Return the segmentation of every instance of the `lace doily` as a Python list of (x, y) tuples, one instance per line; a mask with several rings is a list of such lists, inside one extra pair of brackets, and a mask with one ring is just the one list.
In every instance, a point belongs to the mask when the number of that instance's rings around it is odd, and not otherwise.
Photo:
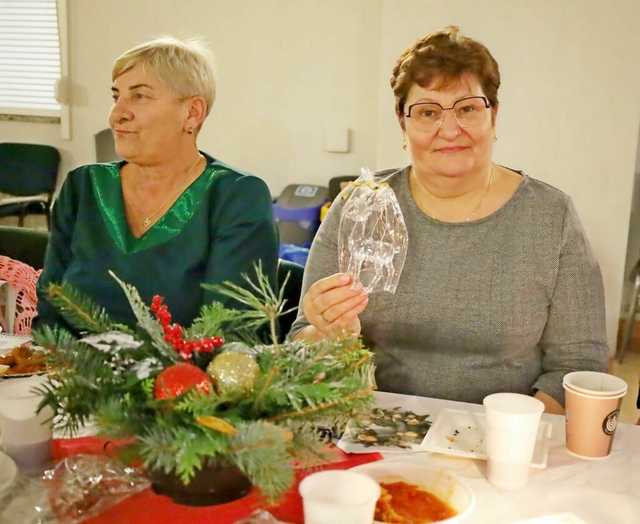
[[(15, 260), (5, 256), (0, 256), (0, 279), (5, 281), (16, 290), (16, 310), (14, 323), (13, 334), (20, 335), (29, 335), (31, 332), (31, 326), (33, 318), (37, 315), (37, 302), (36, 285), (42, 270), (36, 270), (28, 264)], [(4, 318), (0, 318), (0, 323), (6, 332), (7, 329)]]

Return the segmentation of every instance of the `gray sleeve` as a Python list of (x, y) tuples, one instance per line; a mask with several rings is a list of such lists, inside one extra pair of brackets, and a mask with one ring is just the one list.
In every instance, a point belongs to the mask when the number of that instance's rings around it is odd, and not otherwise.
[(293, 336), (300, 330), (310, 325), (303, 313), (302, 301), (310, 286), (317, 281), (338, 272), (338, 234), (343, 200), (339, 195), (334, 201), (327, 216), (321, 225), (313, 241), (305, 268), (300, 302), (296, 319), (291, 327), (289, 338)]
[(569, 372), (579, 370), (607, 371), (608, 348), (606, 338), (605, 308), (603, 282), (599, 266), (593, 254), (574, 207), (571, 200), (567, 197), (559, 259), (559, 265), (554, 289), (549, 308), (548, 319), (539, 344), (543, 354), (542, 364), (543, 372), (533, 385), (533, 389), (543, 391), (564, 405), (564, 393), (562, 385), (562, 377)]

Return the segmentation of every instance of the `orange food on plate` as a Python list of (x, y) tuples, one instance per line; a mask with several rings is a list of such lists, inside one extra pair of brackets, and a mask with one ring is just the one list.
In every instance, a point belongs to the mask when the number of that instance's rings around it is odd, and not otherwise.
[(10, 366), (3, 374), (4, 376), (41, 373), (46, 370), (45, 358), (46, 359), (45, 353), (34, 351), (28, 343), (14, 348), (9, 352), (0, 356), (0, 365)]
[(380, 482), (381, 494), (376, 505), (375, 520), (392, 524), (424, 524), (443, 520), (455, 516), (456, 512), (447, 504), (431, 493), (419, 486), (401, 481), (395, 482)]

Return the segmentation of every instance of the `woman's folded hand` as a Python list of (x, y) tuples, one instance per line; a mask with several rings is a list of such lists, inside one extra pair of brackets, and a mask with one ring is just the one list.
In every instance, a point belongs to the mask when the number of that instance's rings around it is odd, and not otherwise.
[(305, 317), (318, 333), (314, 338), (335, 337), (347, 335), (359, 335), (361, 328), (359, 316), (368, 304), (368, 296), (359, 282), (352, 286), (352, 277), (343, 273), (337, 273), (314, 283), (305, 295), (302, 304)]

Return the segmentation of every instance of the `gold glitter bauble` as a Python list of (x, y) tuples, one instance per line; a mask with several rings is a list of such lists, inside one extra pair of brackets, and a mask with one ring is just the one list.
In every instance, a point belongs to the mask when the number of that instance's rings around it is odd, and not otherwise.
[(245, 353), (228, 351), (217, 355), (207, 367), (207, 373), (213, 378), (215, 387), (219, 394), (244, 394), (248, 393), (253, 389), (255, 381), (259, 374), (259, 367), (255, 359), (250, 355)]

